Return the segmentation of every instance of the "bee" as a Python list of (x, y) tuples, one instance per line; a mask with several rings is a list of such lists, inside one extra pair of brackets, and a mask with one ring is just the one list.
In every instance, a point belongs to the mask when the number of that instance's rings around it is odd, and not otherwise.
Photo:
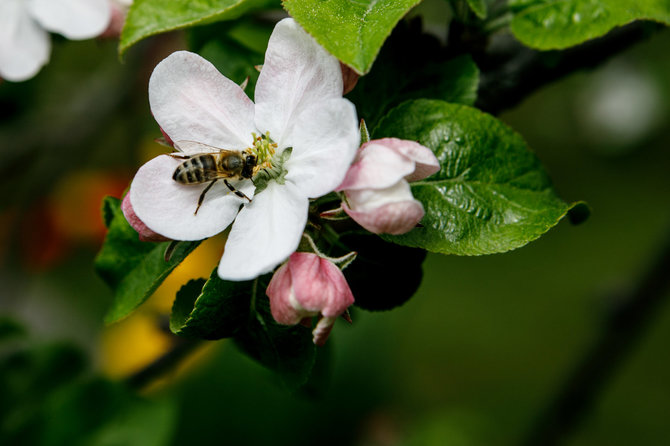
[(228, 182), (228, 179), (251, 179), (257, 168), (257, 156), (248, 150), (239, 151), (222, 149), (200, 143), (189, 141), (180, 141), (174, 144), (178, 148), (188, 147), (206, 151), (192, 155), (185, 155), (178, 153), (167, 154), (176, 159), (185, 160), (175, 168), (172, 178), (179, 184), (190, 185), (209, 183), (200, 195), (194, 215), (196, 215), (204, 200), (206, 194), (218, 180), (223, 180), (224, 184), (237, 196), (252, 201), (244, 193), (238, 190)]

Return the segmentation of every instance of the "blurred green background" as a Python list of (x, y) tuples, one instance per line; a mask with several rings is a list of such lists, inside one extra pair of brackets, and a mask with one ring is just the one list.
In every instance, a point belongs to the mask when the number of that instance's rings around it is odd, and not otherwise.
[[(414, 298), (398, 309), (377, 313), (353, 310), (353, 325), (337, 322), (321, 372), (304, 392), (290, 394), (265, 370), (224, 341), (209, 344), (185, 367), (137, 394), (122, 382), (176, 342), (161, 328), (176, 288), (192, 276), (207, 276), (220, 252), (216, 241), (180, 272), (136, 315), (116, 326), (104, 327), (101, 321), (112, 294), (94, 273), (92, 261), (104, 234), (98, 211), (104, 194), (120, 196), (139, 165), (162, 149), (151, 140), (161, 135), (149, 112), (146, 87), (153, 65), (183, 43), (179, 34), (150, 40), (134, 48), (120, 64), (114, 41), (56, 42), (51, 61), (35, 79), (20, 84), (0, 83), (0, 310), (5, 318), (0, 325), (0, 443), (5, 444), (274, 445), (515, 445), (527, 437), (538, 415), (560, 391), (567, 376), (601, 333), (604, 320), (649, 268), (670, 227), (670, 31), (658, 33), (593, 72), (578, 73), (539, 91), (500, 118), (523, 135), (544, 163), (565, 201), (586, 200), (593, 210), (590, 220), (577, 227), (564, 221), (540, 239), (515, 252), (475, 258), (429, 255), (424, 264), (424, 282)], [(632, 351), (605, 386), (578, 429), (564, 441), (569, 445), (666, 445), (670, 436), (670, 361), (666, 356), (670, 330), (670, 308), (663, 304)]]

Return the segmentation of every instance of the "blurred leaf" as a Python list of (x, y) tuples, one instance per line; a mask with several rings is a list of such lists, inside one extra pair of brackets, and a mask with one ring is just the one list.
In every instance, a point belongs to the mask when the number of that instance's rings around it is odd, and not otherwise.
[(170, 444), (176, 420), (176, 406), (171, 399), (144, 400), (132, 395), (123, 385), (106, 381), (100, 378), (95, 378), (65, 390), (47, 401), (43, 410), (44, 422), (44, 430), (41, 443), (46, 446), (68, 445), (79, 446), (97, 446), (128, 445), (157, 446)]
[(349, 284), (355, 299), (355, 305), (366, 310), (375, 311), (387, 310), (402, 305), (414, 295), (420, 285), (422, 278), (422, 263), (426, 256), (426, 252), (422, 249), (401, 246), (386, 242), (375, 235), (347, 235), (340, 238), (340, 242), (358, 253), (356, 259), (343, 272)]
[(422, 221), (422, 226), (400, 236), (383, 236), (388, 240), (404, 245), (424, 248), (433, 252), (462, 255), (479, 255), (503, 252), (520, 247), (537, 238), (559, 222), (574, 205), (568, 205), (557, 196), (543, 167), (518, 134), (493, 117), (473, 108), (434, 100), (408, 101), (394, 109), (384, 118), (375, 132), (375, 138), (391, 136), (418, 141), (434, 151), (441, 165), (440, 171), (428, 179), (412, 184), (413, 196), (423, 203), (426, 213)]
[(290, 15), (327, 50), (333, 55), (360, 74), (364, 74), (369, 71), (382, 45), (400, 19), (421, 0), (361, 0), (354, 2), (346, 0), (284, 0), (283, 5)]
[(558, 0), (554, 1), (536, 0), (534, 1), (517, 1), (512, 6), (522, 10), (512, 18), (511, 30), (520, 41), (528, 46), (542, 50), (563, 49), (603, 35), (614, 28), (636, 20), (651, 20), (670, 24), (670, 3), (666, 0)]
[(169, 261), (165, 262), (164, 253), (171, 242), (156, 243), (139, 241), (138, 234), (127, 222), (120, 208), (120, 199), (106, 197), (103, 203), (103, 216), (109, 224), (109, 229), (102, 248), (95, 260), (95, 268), (98, 273), (114, 291), (114, 300), (104, 322), (111, 323), (126, 317), (148, 298), (169, 274), (197, 247), (200, 242), (180, 242), (174, 250)]
[(4, 316), (0, 316), (0, 341), (4, 341), (10, 339), (22, 336), (26, 334), (25, 329), (22, 325), (13, 319)]
[(265, 367), (277, 373), (284, 384), (290, 389), (297, 389), (308, 381), (315, 361), (316, 349), (312, 341), (311, 330), (299, 324), (294, 326), (287, 326), (276, 323), (270, 312), (269, 300), (265, 294), (268, 277), (256, 279), (258, 281), (253, 298), (254, 306), (246, 324), (234, 338), (238, 347), (248, 355), (259, 362)]
[(432, 36), (421, 33), (420, 24), (417, 20), (408, 24), (401, 22), (384, 45), (376, 62), (369, 74), (360, 78), (355, 88), (348, 96), (357, 106), (358, 114), (367, 121), (371, 128), (375, 127), (381, 117), (393, 107), (406, 100), (422, 98), (443, 100), (449, 102), (473, 105), (476, 99), (479, 80), (479, 70), (468, 54), (447, 60), (440, 60), (439, 55), (444, 51), (439, 42)]
[(481, 19), (485, 19), (487, 15), (487, 5), (485, 0), (467, 0), (467, 2), (472, 11)]
[(219, 279), (216, 267), (206, 282), (202, 279), (189, 281), (178, 293), (174, 303), (170, 320), (170, 328), (176, 334), (191, 337), (214, 340), (233, 336), (248, 319), (249, 308), (253, 282), (232, 282)]
[(277, 0), (135, 0), (128, 13), (121, 36), (119, 46), (119, 51), (122, 55), (128, 48), (144, 38), (157, 34), (193, 26), (211, 23), (216, 21), (236, 19), (251, 9), (269, 6), (279, 6)]
[(71, 386), (81, 375), (85, 368), (87, 362), (81, 350), (69, 344), (56, 343), (50, 345), (40, 346), (15, 350), (0, 358), (0, 393), (2, 400), (0, 407), (0, 444), (36, 444), (42, 428), (42, 413), (44, 401), (62, 389)]

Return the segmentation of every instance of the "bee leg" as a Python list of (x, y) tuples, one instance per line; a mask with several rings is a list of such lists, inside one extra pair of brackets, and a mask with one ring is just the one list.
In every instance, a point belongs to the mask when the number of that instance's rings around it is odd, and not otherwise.
[(218, 179), (212, 180), (209, 184), (203, 191), (199, 197), (198, 202), (194, 215), (197, 215), (197, 213), (204, 200), (205, 195), (211, 188)]
[(175, 159), (178, 159), (185, 160), (189, 159), (193, 156), (188, 155), (184, 155), (180, 153), (182, 152), (174, 152), (165, 154)]
[(250, 203), (251, 201), (251, 199), (247, 197), (244, 193), (238, 190), (233, 186), (225, 179), (224, 178), (224, 182), (231, 192), (235, 193), (238, 197), (247, 199)]

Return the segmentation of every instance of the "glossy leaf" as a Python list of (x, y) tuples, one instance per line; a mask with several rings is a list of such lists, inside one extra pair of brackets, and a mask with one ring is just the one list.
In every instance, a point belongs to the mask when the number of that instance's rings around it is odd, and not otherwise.
[(418, 100), (405, 103), (390, 112), (375, 131), (374, 138), (391, 136), (418, 141), (433, 150), (441, 165), (440, 172), (411, 186), (414, 197), (422, 202), (426, 213), (419, 227), (404, 235), (383, 237), (397, 243), (441, 253), (463, 255), (479, 255), (503, 252), (520, 247), (537, 238), (559, 222), (572, 207), (561, 200), (556, 194), (545, 171), (536, 157), (518, 134), (493, 117), (473, 108), (434, 100)]
[(137, 232), (128, 224), (120, 208), (120, 199), (106, 197), (103, 203), (103, 218), (108, 226), (108, 232), (101, 250), (95, 260), (95, 269), (115, 293), (112, 305), (105, 318), (106, 323), (116, 322), (128, 315), (147, 299), (180, 262), (198, 246), (199, 242), (179, 242), (168, 261), (163, 257), (170, 242), (158, 243), (139, 241)]
[(555, 1), (538, 0), (519, 2), (513, 6), (521, 10), (514, 17), (511, 24), (511, 30), (520, 41), (529, 46), (542, 50), (563, 49), (603, 35), (617, 26), (621, 26), (635, 20), (652, 20), (670, 24), (670, 3), (666, 0), (559, 0)]
[(351, 67), (359, 74), (364, 74), (369, 71), (382, 45), (400, 19), (421, 0), (361, 0), (354, 2), (347, 0), (284, 0), (283, 5), (290, 15), (327, 50), (341, 61)]
[(144, 38), (161, 33), (222, 20), (229, 20), (237, 18), (252, 8), (258, 8), (263, 6), (278, 5), (277, 0), (135, 0), (128, 13), (120, 39), (119, 50), (122, 55), (131, 46)]
[(275, 322), (270, 312), (269, 299), (264, 293), (270, 277), (259, 278), (255, 290), (256, 295), (252, 298), (254, 303), (246, 324), (234, 338), (236, 343), (241, 350), (267, 368), (277, 373), (285, 385), (291, 389), (296, 389), (306, 383), (310, 377), (315, 361), (316, 349), (313, 343), (311, 330), (299, 324), (294, 326), (281, 325)]
[(450, 102), (473, 105), (476, 99), (479, 80), (479, 70), (468, 54), (449, 59), (443, 60), (436, 56), (443, 53), (443, 46), (433, 37), (421, 32), (419, 22), (412, 21), (409, 23), (403, 22), (399, 24), (384, 45), (377, 60), (369, 74), (360, 78), (356, 87), (347, 97), (356, 104), (359, 116), (367, 120), (370, 129), (374, 127), (385, 113), (405, 100), (422, 98), (439, 99)]
[(236, 282), (224, 281), (218, 277), (216, 268), (207, 281), (203, 279), (189, 281), (177, 294), (173, 307), (170, 322), (170, 328), (175, 334), (203, 339), (214, 340), (233, 336), (248, 319), (252, 282)]

